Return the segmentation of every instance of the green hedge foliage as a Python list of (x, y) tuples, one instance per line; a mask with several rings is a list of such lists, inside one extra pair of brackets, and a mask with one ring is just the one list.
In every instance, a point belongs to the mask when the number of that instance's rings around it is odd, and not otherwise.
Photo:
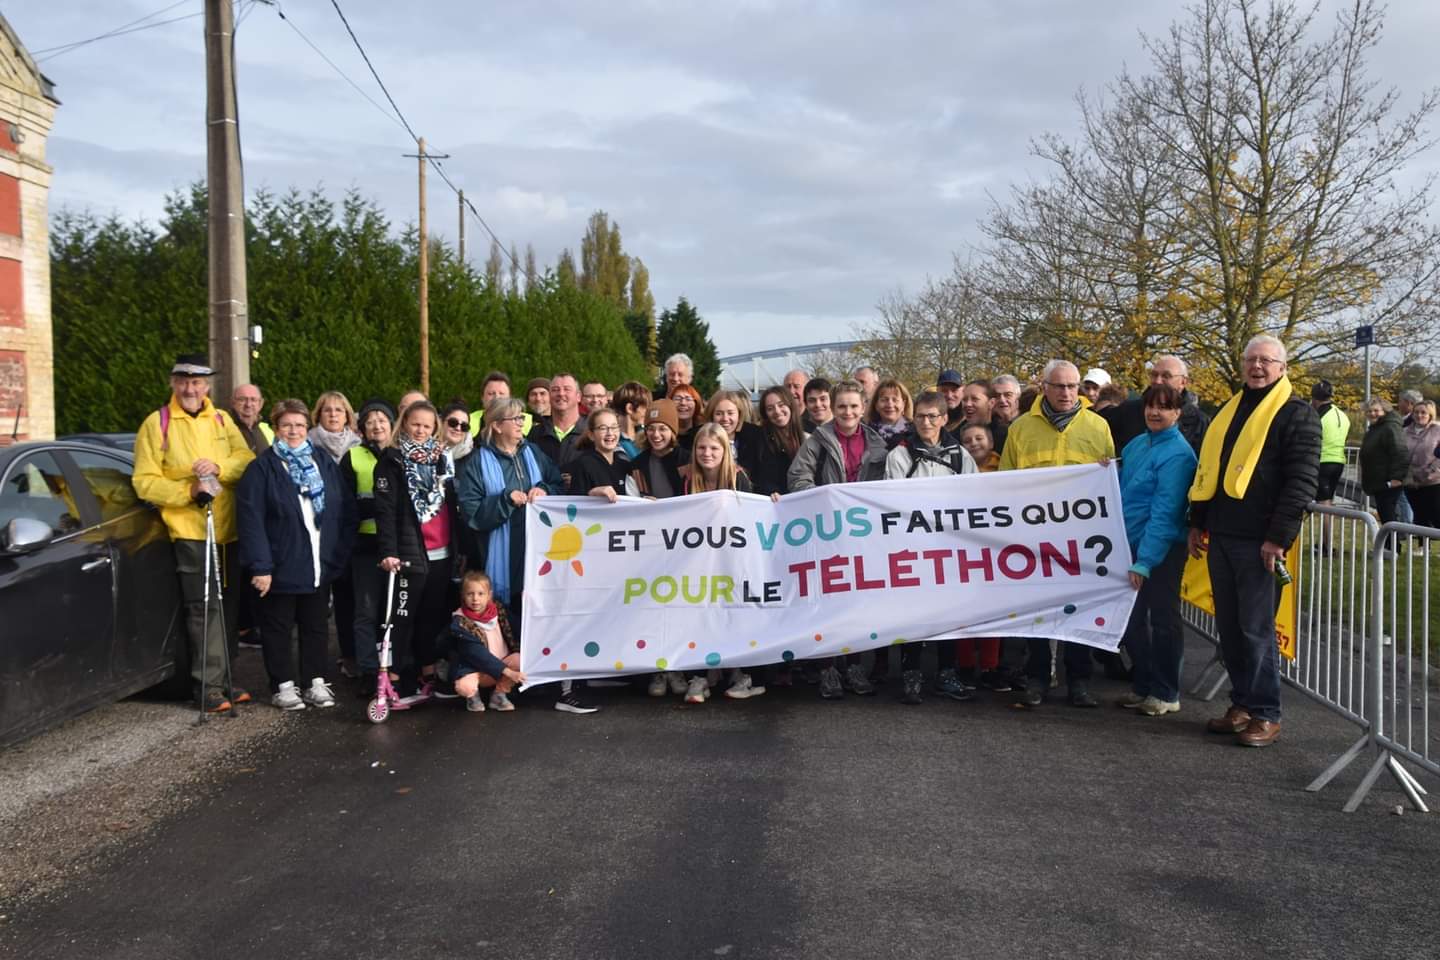
[[(413, 229), (398, 237), (374, 203), (351, 191), (338, 205), (318, 190), (305, 195), (293, 190), (281, 197), (259, 192), (247, 210), (247, 266), (250, 321), (264, 326), (264, 340), (250, 374), (269, 401), (295, 396), (311, 402), (324, 390), (339, 389), (356, 405), (377, 394), (392, 401), (419, 382), (417, 238)], [(57, 432), (131, 431), (168, 397), (167, 373), (176, 353), (205, 350), (207, 335), (206, 193), (202, 186), (169, 197), (159, 227), (61, 211), (52, 224), (51, 242)], [(481, 380), (493, 368), (510, 373), (519, 394), (526, 379), (566, 370), (611, 384), (648, 377), (648, 368), (616, 307), (548, 275), (514, 296), (490, 284), (434, 239), (430, 251), (431, 396), (441, 403), (457, 396), (478, 404)]]

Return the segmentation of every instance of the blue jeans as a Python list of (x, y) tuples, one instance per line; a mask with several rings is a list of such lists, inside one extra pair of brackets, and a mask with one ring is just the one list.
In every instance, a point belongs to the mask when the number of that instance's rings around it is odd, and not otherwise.
[(1279, 722), (1281, 718), (1278, 654), (1275, 632), (1275, 615), (1279, 594), (1273, 574), (1267, 571), (1260, 557), (1260, 539), (1243, 539), (1211, 534), (1207, 557), (1222, 658), (1232, 685), (1231, 704), (1245, 710), (1254, 718)]
[(1183, 625), (1180, 614), (1180, 585), (1186, 561), (1186, 546), (1181, 543), (1174, 545), (1159, 565), (1152, 569), (1137, 595), (1135, 606), (1125, 632), (1123, 642), (1133, 661), (1133, 692), (1141, 697), (1152, 696), (1164, 702), (1178, 702), (1184, 647)]
[(378, 567), (378, 555), (358, 552), (351, 557), (351, 581), (353, 593), (353, 620), (354, 653), (360, 672), (366, 675), (378, 674), (379, 664), (378, 655), (379, 629), (383, 616), (383, 604), (388, 575)]

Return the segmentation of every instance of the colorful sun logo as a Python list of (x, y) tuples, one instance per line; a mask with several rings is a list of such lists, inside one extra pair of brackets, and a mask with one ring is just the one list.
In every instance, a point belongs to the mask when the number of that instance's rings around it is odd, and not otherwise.
[[(566, 523), (553, 530), (550, 545), (544, 555), (547, 559), (542, 563), (537, 575), (546, 575), (554, 568), (551, 561), (562, 563), (567, 562), (577, 575), (583, 576), (584, 572), (582, 562), (577, 558), (583, 549), (584, 538), (600, 532), (602, 527), (597, 523), (591, 525), (582, 533), (573, 523), (577, 514), (577, 507), (573, 504), (566, 506), (566, 516), (570, 523)], [(539, 514), (540, 521), (547, 526), (553, 526), (549, 513), (542, 510)]]

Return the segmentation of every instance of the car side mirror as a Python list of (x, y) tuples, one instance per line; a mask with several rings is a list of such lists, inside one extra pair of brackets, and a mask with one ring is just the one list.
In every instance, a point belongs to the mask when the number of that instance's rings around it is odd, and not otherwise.
[(54, 533), (50, 525), (36, 519), (25, 517), (15, 517), (7, 524), (0, 535), (0, 548), (13, 553), (31, 553), (52, 541)]

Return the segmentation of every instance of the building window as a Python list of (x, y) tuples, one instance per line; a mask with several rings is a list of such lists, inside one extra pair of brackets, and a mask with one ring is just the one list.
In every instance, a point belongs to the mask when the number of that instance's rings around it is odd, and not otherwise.
[[(0, 234), (17, 237), (21, 236), (21, 223), (19, 182), (17, 178), (6, 174), (0, 174)], [(1, 128), (4, 121), (0, 121)]]
[(23, 298), (23, 276), (21, 262), (14, 259), (0, 258), (0, 326), (25, 326), (25, 318)]

